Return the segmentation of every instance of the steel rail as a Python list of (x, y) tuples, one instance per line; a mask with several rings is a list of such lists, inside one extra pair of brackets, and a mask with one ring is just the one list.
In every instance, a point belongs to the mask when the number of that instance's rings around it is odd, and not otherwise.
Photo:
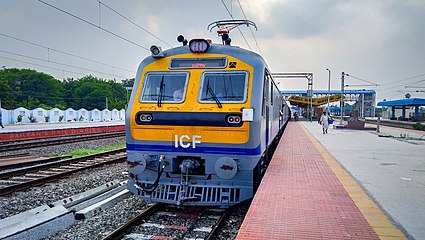
[(56, 139), (60, 137), (56, 137), (55, 139), (51, 139), (43, 141), (31, 142), (20, 142), (16, 143), (10, 142), (12, 143), (0, 145), (0, 152), (19, 150), (32, 148), (39, 147), (50, 146), (64, 144), (79, 142), (108, 138), (118, 137), (125, 136), (125, 132), (123, 131), (118, 131), (120, 132), (105, 133), (86, 136), (89, 134), (85, 135), (79, 135), (62, 139)]
[(86, 156), (68, 159), (58, 161), (39, 165), (27, 168), (21, 169), (0, 173), (0, 179), (4, 179), (9, 178), (15, 176), (21, 175), (34, 172), (41, 170), (50, 168), (69, 164), (96, 158), (97, 157), (101, 157), (105, 155), (110, 155), (125, 151), (125, 148), (121, 148), (119, 149), (113, 150), (95, 154), (88, 155)]
[(163, 205), (159, 203), (156, 203), (146, 209), (141, 213), (114, 231), (104, 238), (101, 240), (117, 240), (122, 238), (126, 233), (128, 231), (135, 225), (139, 223), (141, 220), (145, 219), (150, 216), (158, 209)]
[[(118, 156), (114, 158), (100, 162), (95, 163), (88, 165), (76, 167), (72, 169), (62, 169), (65, 171), (60, 171), (51, 175), (50, 175), (36, 179), (30, 179), (27, 181), (20, 183), (5, 186), (0, 189), (0, 196), (2, 196), (13, 192), (23, 190), (35, 186), (41, 185), (45, 183), (53, 181), (69, 175), (73, 173), (88, 169), (99, 167), (108, 164), (124, 161), (126, 160), (126, 156)], [(62, 166), (70, 164), (76, 162), (82, 162), (96, 158), (101, 156), (101, 154), (92, 155), (80, 158), (72, 159), (68, 160), (60, 161), (61, 165), (57, 162), (43, 165), (35, 167), (39, 170), (46, 169), (57, 166)], [(4, 176), (14, 177), (20, 175), (26, 174), (31, 172), (35, 172), (33, 167), (30, 172), (28, 169), (23, 169), (12, 172), (14, 173), (7, 172), (1, 174), (4, 179)], [(124, 149), (119, 150), (115, 150), (102, 153), (103, 157), (117, 154)], [(47, 165), (50, 167), (45, 167)]]
[(223, 213), (219, 219), (212, 228), (212, 230), (209, 234), (205, 239), (206, 240), (210, 240), (214, 239), (216, 235), (218, 230), (222, 225), (224, 223), (224, 219), (227, 217), (229, 210), (230, 209), (226, 209)]

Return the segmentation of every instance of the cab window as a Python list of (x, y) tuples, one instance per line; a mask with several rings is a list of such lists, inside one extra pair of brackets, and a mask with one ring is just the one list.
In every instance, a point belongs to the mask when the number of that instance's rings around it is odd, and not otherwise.
[(185, 97), (187, 83), (188, 77), (188, 73), (180, 73), (172, 72), (174, 73), (161, 72), (156, 73), (149, 73), (147, 74), (143, 84), (142, 93), (140, 98), (140, 102), (153, 102), (160, 101), (164, 103), (180, 103), (184, 101)]
[(199, 102), (204, 103), (210, 103), (217, 102), (217, 99), (221, 103), (238, 103), (246, 101), (246, 96), (248, 81), (248, 76), (247, 72), (237, 71), (233, 71), (231, 72), (204, 72), (202, 78), (201, 87), (201, 91), (199, 95)]

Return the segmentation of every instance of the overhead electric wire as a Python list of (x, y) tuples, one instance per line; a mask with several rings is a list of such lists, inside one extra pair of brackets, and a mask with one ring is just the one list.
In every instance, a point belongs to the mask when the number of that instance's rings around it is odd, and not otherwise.
[(134, 71), (122, 68), (108, 64), (104, 63), (94, 60), (83, 57), (73, 54), (59, 50), (45, 46), (32, 42), (15, 37), (11, 36), (6, 34), (0, 33), (0, 35), (19, 41), (29, 44), (49, 50), (57, 52), (70, 56), (82, 59), (88, 61), (93, 62), (99, 64), (117, 69), (123, 70), (129, 72), (134, 73)]
[(374, 85), (374, 86), (378, 86), (380, 85), (373, 82), (363, 79), (357, 77), (350, 74), (348, 75), (347, 73), (347, 76), (360, 80)]
[(414, 87), (416, 86), (412, 86), (418, 84), (422, 82), (425, 82), (425, 79), (412, 83), (410, 83), (410, 85), (405, 86), (408, 87)]
[(33, 65), (47, 68), (57, 70), (64, 72), (72, 73), (81, 75), (85, 75), (85, 74), (62, 69), (52, 67), (39, 64), (33, 63), (28, 62), (19, 60), (6, 57), (0, 56), (0, 58), (6, 59), (14, 61), (23, 63)]
[(103, 72), (85, 68), (80, 67), (68, 64), (66, 64), (59, 62), (47, 60), (40, 58), (30, 56), (16, 53), (14, 53), (6, 51), (0, 49), (0, 52), (6, 53), (12, 55), (28, 58), (41, 61), (52, 63), (64, 66), (70, 67), (87, 71), (91, 72), (98, 73), (109, 76), (118, 77), (125, 79), (128, 79), (125, 77), (121, 76)]
[(414, 76), (398, 80), (388, 83), (381, 84), (381, 86), (388, 85), (396, 83), (399, 83), (401, 81), (412, 79), (419, 77), (424, 77), (425, 75), (425, 73), (424, 73)]
[[(249, 44), (244, 35), (238, 25), (237, 27), (244, 40), (248, 46), (251, 51), (252, 49)], [(222, 3), (226, 9), (232, 19), (232, 20), (236, 20), (233, 17), (232, 13), (229, 10), (226, 4), (225, 4), (223, 0), (221, 0)]]
[(102, 5), (126, 20), (139, 28), (148, 34), (154, 37), (164, 43), (170, 47), (174, 47), (173, 46), (161, 39), (157, 36), (152, 33), (130, 19), (112, 8), (99, 0), (95, 0), (97, 1)]
[(119, 38), (132, 44), (148, 51), (150, 51), (149, 49), (128, 39), (117, 34), (104, 28), (93, 23), (89, 21), (75, 15), (60, 8), (46, 2), (42, 0), (37, 0), (40, 2), (48, 6), (66, 14), (77, 19), (86, 23), (92, 26), (100, 29), (114, 36)]
[[(407, 85), (405, 84), (417, 84), (421, 82), (424, 82), (425, 80), (425, 79), (423, 80), (418, 81), (411, 83), (401, 83), (392, 87), (384, 88), (385, 89), (380, 89), (380, 91), (385, 91), (395, 88), (397, 88), (402, 87)], [(411, 79), (413, 78), (408, 78)]]
[[(256, 38), (250, 26), (248, 26), (249, 29), (253, 37), (255, 42), (258, 49), (261, 54), (262, 56), (263, 54), (260, 48)], [(239, 0), (237, 0), (237, 1), (242, 12), (245, 19), (246, 20), (248, 20), (242, 7)]]

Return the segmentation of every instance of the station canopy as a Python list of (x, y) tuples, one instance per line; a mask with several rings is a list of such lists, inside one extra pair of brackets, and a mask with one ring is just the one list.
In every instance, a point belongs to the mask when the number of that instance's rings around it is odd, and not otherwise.
[(387, 101), (383, 101), (378, 103), (377, 105), (380, 106), (386, 106), (390, 107), (397, 106), (425, 106), (425, 99), (421, 98), (410, 98), (408, 99), (403, 99)]

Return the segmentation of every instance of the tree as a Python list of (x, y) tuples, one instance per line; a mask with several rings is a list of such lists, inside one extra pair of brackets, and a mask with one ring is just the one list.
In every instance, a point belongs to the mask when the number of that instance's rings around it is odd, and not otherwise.
[(95, 108), (102, 110), (106, 107), (106, 97), (108, 100), (108, 108), (111, 109), (115, 108), (120, 109), (124, 108), (126, 103), (126, 91), (125, 87), (134, 84), (134, 79), (126, 79), (121, 83), (117, 83), (116, 80), (107, 80), (94, 77), (90, 75), (77, 79), (69, 78), (61, 82), (49, 75), (35, 71), (36, 70), (11, 68), (0, 70), (0, 87), (2, 107), (8, 109), (14, 109), (21, 106), (30, 109), (41, 107), (45, 109), (56, 107), (64, 110), (70, 107), (74, 109), (86, 108), (87, 110), (91, 110)]
[(51, 107), (55, 104), (59, 103), (63, 104), (64, 102), (62, 98), (63, 87), (60, 81), (55, 79), (51, 76), (44, 73), (40, 73), (34, 70), (10, 68), (11, 69), (5, 69), (0, 71), (0, 89), (4, 103), (5, 108), (13, 109), (22, 106), (29, 108), (33, 108), (35, 104), (44, 104)]

